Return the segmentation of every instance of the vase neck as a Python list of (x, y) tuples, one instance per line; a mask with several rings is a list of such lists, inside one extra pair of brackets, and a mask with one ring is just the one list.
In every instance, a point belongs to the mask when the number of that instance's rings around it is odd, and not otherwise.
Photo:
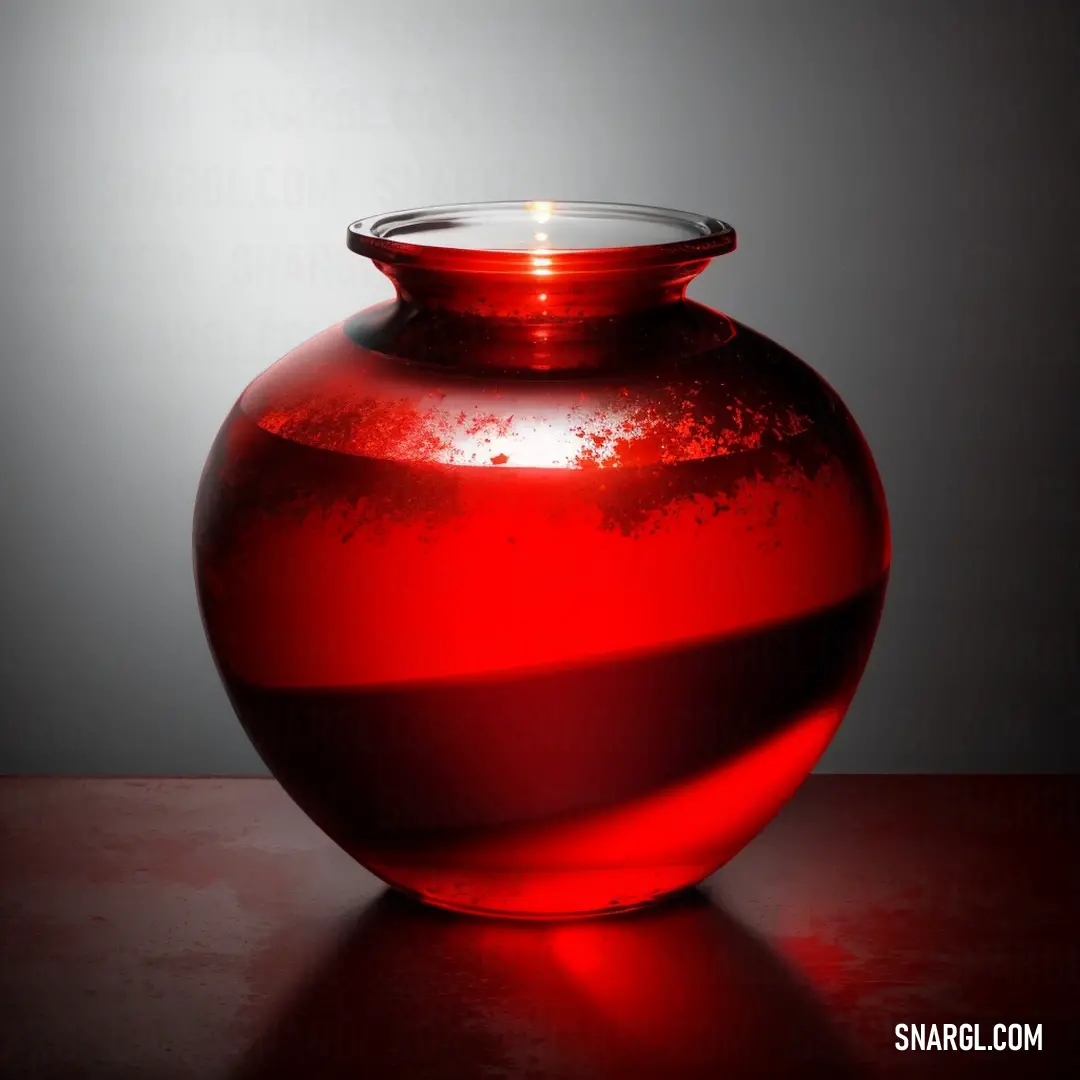
[(518, 320), (534, 324), (557, 324), (585, 319), (626, 315), (682, 301), (689, 282), (707, 266), (706, 260), (676, 266), (636, 270), (580, 272), (554, 270), (549, 273), (513, 272), (493, 273), (460, 271), (412, 265), (375, 264), (392, 281), (401, 301), (424, 311), (429, 309), (503, 320)]
[(716, 256), (735, 249), (734, 229), (714, 219), (657, 208), (589, 203), (528, 202), (475, 204), (408, 211), (360, 220), (348, 228), (347, 246), (370, 259), (392, 280), (401, 300), (420, 309), (451, 311), (466, 315), (554, 323), (632, 313), (678, 302), (684, 297), (688, 283)]
[(346, 334), (357, 344), (386, 358), (467, 372), (500, 372), (536, 375), (543, 373), (582, 374), (641, 369), (656, 364), (658, 357), (670, 362), (718, 349), (731, 340), (735, 333), (733, 322), (720, 313), (687, 299), (613, 314), (568, 318), (525, 318), (482, 315), (416, 304), (402, 297), (364, 310), (343, 323)]

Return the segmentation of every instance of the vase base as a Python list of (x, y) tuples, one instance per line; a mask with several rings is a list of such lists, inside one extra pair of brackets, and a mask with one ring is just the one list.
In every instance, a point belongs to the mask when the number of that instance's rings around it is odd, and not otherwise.
[(709, 870), (667, 867), (654, 869), (608, 870), (537, 874), (489, 874), (464, 880), (458, 875), (449, 875), (441, 882), (428, 871), (423, 875), (427, 884), (422, 888), (408, 886), (408, 872), (378, 870), (377, 875), (398, 892), (426, 906), (466, 916), (517, 921), (575, 921), (623, 914), (655, 906), (691, 890), (709, 875)]

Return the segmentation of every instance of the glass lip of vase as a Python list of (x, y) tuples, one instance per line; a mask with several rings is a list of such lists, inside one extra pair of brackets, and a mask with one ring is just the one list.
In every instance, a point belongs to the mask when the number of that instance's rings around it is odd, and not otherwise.
[(736, 249), (736, 232), (731, 225), (706, 215), (645, 205), (602, 202), (546, 200), (524, 200), (451, 204), (374, 214), (351, 223), (347, 231), (348, 248), (383, 265), (466, 272), (521, 273), (540, 276), (566, 271), (616, 271), (704, 262)]

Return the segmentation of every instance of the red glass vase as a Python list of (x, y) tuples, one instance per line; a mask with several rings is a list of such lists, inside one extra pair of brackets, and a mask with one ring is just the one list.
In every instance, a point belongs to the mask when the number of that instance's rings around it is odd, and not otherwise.
[(384, 215), (352, 224), (347, 243), (392, 279), (397, 295), (317, 335), (262, 374), (241, 395), (212, 446), (196, 500), (194, 539), (197, 586), (207, 636), (232, 704), (263, 760), (298, 804), (340, 845), (388, 883), (445, 908), (517, 916), (579, 916), (636, 906), (703, 879), (737, 852), (796, 790), (837, 730), (868, 658), (882, 606), (891, 556), (887, 512), (878, 473), (856, 424), (831, 387), (788, 351), (726, 316), (685, 298), (687, 285), (714, 257), (735, 248), (734, 230), (708, 217), (644, 207), (538, 202), (461, 205)]

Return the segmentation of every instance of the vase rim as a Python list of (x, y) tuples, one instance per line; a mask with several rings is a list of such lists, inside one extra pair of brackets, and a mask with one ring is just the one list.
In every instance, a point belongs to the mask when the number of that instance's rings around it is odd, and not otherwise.
[(706, 261), (736, 248), (734, 228), (710, 216), (652, 206), (604, 202), (544, 200), (523, 200), (439, 205), (372, 215), (351, 223), (346, 234), (348, 248), (382, 264), (420, 264), (432, 268), (541, 273), (545, 272), (626, 269)]

